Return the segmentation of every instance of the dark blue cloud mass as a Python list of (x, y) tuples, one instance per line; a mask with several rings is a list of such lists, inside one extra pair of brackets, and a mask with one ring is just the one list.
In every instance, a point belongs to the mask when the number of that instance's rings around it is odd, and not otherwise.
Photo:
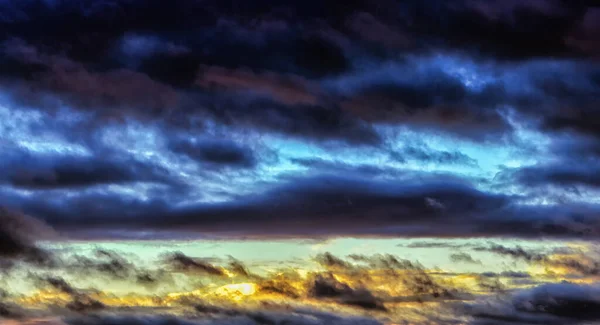
[(0, 1), (0, 205), (44, 221), (67, 235), (125, 236), (136, 231), (203, 234), (216, 233), (232, 236), (478, 236), (592, 238), (600, 232), (598, 163), (600, 159), (600, 86), (599, 7), (596, 1), (533, 0), (529, 1), (414, 0), (354, 1), (156, 1), (152, 0), (60, 1)]

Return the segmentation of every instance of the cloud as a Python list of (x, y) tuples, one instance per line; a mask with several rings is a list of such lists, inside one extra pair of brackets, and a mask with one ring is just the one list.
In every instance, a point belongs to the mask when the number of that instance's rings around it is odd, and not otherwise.
[(245, 264), (243, 262), (232, 257), (230, 257), (230, 260), (228, 266), (229, 269), (233, 274), (244, 277), (248, 277), (248, 278), (253, 276), (247, 268)]
[(340, 303), (355, 306), (366, 309), (380, 310), (385, 311), (386, 309), (382, 302), (374, 296), (371, 292), (364, 288), (354, 289), (348, 285), (337, 280), (331, 275), (317, 275), (314, 280), (313, 286), (309, 290), (309, 294), (315, 298), (324, 299), (335, 299)]
[(103, 309), (107, 307), (99, 301), (93, 298), (87, 293), (72, 286), (62, 278), (58, 277), (51, 276), (47, 277), (42, 277), (37, 279), (42, 285), (46, 284), (58, 292), (63, 293), (69, 296), (71, 300), (70, 302), (66, 303), (64, 307), (71, 311), (83, 313), (95, 311)]
[(361, 284), (364, 280), (367, 284), (374, 272), (383, 272), (385, 281), (391, 281), (402, 286), (402, 294), (396, 296), (384, 295), (383, 301), (398, 302), (423, 302), (441, 300), (468, 299), (469, 294), (454, 286), (443, 282), (431, 275), (420, 263), (402, 259), (390, 254), (377, 254), (369, 256), (353, 254), (348, 258), (358, 264), (347, 264), (345, 268), (332, 269), (337, 271), (336, 272), (344, 274), (358, 280)]
[(473, 249), (479, 251), (487, 251), (492, 252), (497, 254), (511, 257), (516, 259), (520, 259), (529, 262), (535, 262), (542, 261), (546, 255), (531, 251), (526, 250), (519, 246), (512, 248), (496, 244), (493, 244), (488, 247), (477, 247)]
[(508, 184), (518, 184), (527, 188), (538, 188), (551, 187), (558, 188), (578, 193), (587, 189), (597, 189), (600, 185), (600, 181), (597, 177), (596, 169), (594, 164), (600, 159), (600, 146), (598, 141), (594, 137), (569, 134), (554, 139), (550, 146), (550, 151), (554, 155), (545, 161), (533, 165), (517, 168), (509, 168), (500, 172), (496, 175), (497, 179)]
[[(473, 139), (492, 138), (510, 131), (511, 127), (495, 108), (510, 96), (494, 85), (478, 90), (467, 87), (464, 81), (444, 69), (415, 67), (411, 62), (386, 63), (384, 52), (397, 52), (399, 42), (404, 49), (403, 57), (454, 49), (491, 56), (529, 59), (547, 56), (578, 56), (580, 51), (570, 47), (564, 40), (576, 24), (589, 25), (585, 6), (564, 6), (547, 0), (540, 6), (491, 4), (482, 6), (469, 1), (455, 1), (454, 5), (436, 2), (436, 12), (450, 22), (442, 27), (436, 17), (416, 13), (427, 12), (416, 0), (398, 4), (374, 5), (363, 3), (342, 7), (331, 2), (322, 3), (265, 5), (245, 9), (257, 14), (257, 21), (247, 22), (230, 15), (232, 9), (215, 2), (202, 8), (192, 1), (185, 0), (177, 10), (158, 4), (146, 5), (141, 15), (138, 2), (115, 1), (105, 6), (78, 7), (67, 4), (39, 4), (35, 15), (26, 9), (32, 4), (7, 5), (4, 24), (10, 25), (3, 61), (8, 68), (22, 70), (8, 76), (11, 81), (25, 75), (33, 75), (25, 83), (45, 92), (52, 93), (75, 106), (95, 107), (101, 117), (130, 116), (180, 120), (179, 116), (210, 114), (213, 119), (296, 136), (323, 137), (357, 143), (375, 144), (381, 142), (369, 123), (397, 123), (436, 128)], [(84, 18), (112, 24), (113, 29), (100, 31), (80, 23)], [(553, 31), (543, 42), (537, 42), (537, 35), (527, 23), (527, 17), (538, 20), (541, 35)], [(41, 37), (35, 21), (52, 16), (53, 25)], [(201, 106), (187, 91), (195, 86), (205, 98)], [(318, 82), (324, 76), (333, 78), (334, 91)], [(459, 26), (469, 23), (480, 33), (465, 34)], [(192, 12), (203, 19), (182, 19), (180, 14)], [(375, 62), (376, 69), (357, 69), (365, 62)], [(386, 40), (372, 30), (391, 30)], [(10, 24), (17, 20), (30, 34)], [(523, 49), (546, 48), (540, 53), (523, 51)], [(73, 30), (74, 37), (68, 37), (61, 30)], [(374, 42), (384, 50), (374, 54)], [(151, 24), (158, 18), (165, 23), (160, 26)], [(522, 39), (520, 46), (505, 46)], [(69, 12), (71, 16), (61, 16), (60, 12)], [(349, 93), (349, 100), (339, 99)], [(247, 53), (243, 58), (234, 53)], [(56, 14), (45, 17), (44, 12)]]
[[(594, 240), (600, 235), (600, 206), (595, 198), (599, 186), (600, 134), (598, 107), (600, 92), (598, 7), (591, 1), (528, 0), (378, 1), (257, 1), (175, 0), (176, 4), (135, 0), (75, 1), (0, 1), (0, 204), (25, 212), (27, 216), (0, 210), (0, 264), (11, 277), (24, 267), (46, 280), (44, 288), (69, 299), (58, 305), (85, 314), (116, 297), (79, 289), (79, 280), (98, 279), (156, 294), (186, 284), (188, 303), (213, 299), (199, 294), (211, 286), (193, 287), (198, 280), (225, 286), (227, 281), (245, 281), (262, 296), (360, 313), (393, 314), (401, 303), (473, 299), (449, 280), (450, 274), (431, 272), (418, 263), (387, 255), (337, 257), (329, 253), (314, 257), (321, 269), (307, 274), (284, 269), (279, 275), (254, 273), (238, 259), (211, 261), (174, 251), (148, 270), (137, 260), (108, 249), (63, 260), (38, 244), (53, 229), (78, 239), (194, 239), (207, 236), (235, 238), (426, 237)], [(560, 288), (544, 287), (551, 299), (545, 300), (535, 287), (490, 312), (480, 304), (465, 315), (480, 323), (525, 322), (555, 324), (580, 322), (567, 308), (588, 316), (594, 301), (570, 299), (585, 292), (562, 283)], [(369, 319), (286, 309), (245, 310), (218, 305), (188, 319), (147, 315), (82, 317), (80, 322), (216, 324), (296, 323), (301, 324), (379, 324)], [(472, 249), (480, 254), (495, 254), (545, 269), (544, 280), (559, 278), (588, 280), (600, 274), (598, 253), (591, 251), (536, 251), (521, 247), (440, 242), (414, 242), (407, 248)], [(533, 285), (537, 279), (516, 270), (463, 275), (479, 294), (497, 292), (506, 295), (516, 286)], [(474, 257), (460, 251), (448, 254), (452, 263), (478, 263)], [(14, 305), (2, 301), (0, 314), (12, 314)], [(168, 301), (154, 297), (151, 305)]]
[(487, 251), (495, 253), (499, 255), (507, 256), (517, 260), (521, 260), (533, 264), (550, 268), (550, 273), (553, 270), (564, 270), (569, 274), (583, 276), (594, 276), (600, 274), (600, 257), (593, 253), (573, 252), (564, 252), (544, 253), (531, 250), (526, 250), (519, 246), (511, 248), (500, 245), (494, 244), (489, 247), (477, 247), (473, 250), (480, 251)]
[(303, 104), (314, 105), (318, 103), (317, 85), (315, 85), (306, 79), (292, 75), (280, 75), (273, 73), (266, 73), (262, 75), (255, 74), (250, 71), (226, 69), (218, 67), (207, 66), (201, 68), (197, 83), (201, 87), (211, 89), (223, 89), (235, 91), (248, 91), (254, 93), (267, 95), (275, 100), (288, 105)]
[(437, 164), (455, 164), (465, 166), (472, 166), (476, 167), (478, 165), (476, 160), (463, 153), (456, 151), (446, 151), (442, 150), (440, 151), (434, 150), (425, 146), (407, 146), (391, 154), (392, 159), (394, 159), (403, 162), (407, 159), (411, 159), (422, 162)]
[[(293, 178), (267, 192), (227, 203), (199, 204), (177, 209), (150, 205), (140, 202), (144, 213), (143, 222), (134, 205), (128, 207), (129, 215), (107, 218), (88, 209), (85, 227), (109, 227), (118, 224), (122, 227), (138, 225), (142, 222), (145, 227), (160, 228), (201, 227), (206, 231), (218, 231), (244, 229), (246, 233), (268, 234), (272, 232), (293, 234), (320, 235), (313, 221), (318, 219), (324, 235), (351, 233), (368, 233), (384, 235), (397, 227), (397, 232), (409, 235), (423, 235), (430, 234), (425, 226), (431, 222), (445, 222), (448, 226), (447, 233), (454, 229), (456, 235), (460, 235), (459, 219), (470, 217), (475, 221), (495, 209), (502, 209), (508, 202), (506, 197), (487, 194), (459, 182), (441, 184), (433, 180), (429, 183), (420, 181), (412, 184), (409, 179), (402, 184), (388, 181), (370, 180), (360, 178), (323, 175), (301, 178)], [(82, 221), (75, 215), (69, 217), (59, 214), (39, 215), (54, 224), (73, 227)], [(434, 198), (446, 207), (443, 211), (431, 207), (425, 198)], [(327, 221), (319, 218), (326, 211), (328, 215)], [(52, 206), (47, 206), (45, 210), (52, 213)], [(285, 218), (273, 218), (284, 213)], [(350, 219), (356, 220), (355, 224), (347, 223)], [(370, 216), (369, 221), (362, 219), (366, 215)], [(78, 204), (71, 203), (71, 210)], [(287, 226), (294, 223), (293, 229)], [(162, 210), (165, 214), (156, 214)], [(370, 224), (365, 229), (366, 221)]]
[(140, 182), (170, 183), (174, 181), (169, 178), (168, 172), (162, 168), (138, 161), (134, 158), (120, 157), (115, 153), (107, 152), (100, 152), (95, 156), (90, 157), (64, 154), (52, 155), (38, 154), (21, 149), (9, 150), (0, 164), (5, 172), (1, 180), (18, 188), (37, 189), (79, 188), (98, 185), (115, 184), (122, 184)]
[(468, 324), (536, 324), (540, 323), (551, 324), (577, 324), (597, 321), (600, 316), (598, 312), (597, 287), (590, 285), (580, 285), (569, 283), (559, 283), (555, 284), (547, 284), (517, 292), (511, 296), (510, 300), (493, 304), (480, 304), (468, 305), (464, 311), (474, 319)]
[(138, 266), (139, 262), (130, 261), (124, 256), (114, 251), (100, 249), (96, 249), (92, 257), (81, 255), (75, 255), (62, 261), (62, 267), (69, 273), (80, 279), (101, 277), (106, 281), (120, 281), (138, 284), (146, 288), (152, 289), (160, 285), (169, 284), (172, 282), (172, 276), (163, 270), (148, 269)]
[(102, 274), (105, 274), (113, 278), (120, 279), (128, 278), (129, 274), (134, 267), (132, 264), (123, 257), (114, 252), (105, 250), (98, 250), (94, 253), (96, 254), (96, 259), (92, 259), (84, 256), (76, 256), (76, 262), (71, 267), (77, 268), (85, 272), (95, 271)]
[(416, 59), (405, 62), (384, 63), (375, 68), (358, 70), (328, 82), (325, 87), (343, 97), (341, 107), (364, 120), (385, 125), (403, 125), (419, 129), (443, 131), (455, 136), (479, 141), (496, 138), (510, 132), (512, 128), (502, 115), (500, 110), (496, 109), (499, 103), (494, 101), (499, 91), (494, 84), (485, 86), (481, 89), (471, 89), (457, 76), (445, 71), (437, 65), (434, 58), (428, 64)]
[[(123, 68), (111, 70), (107, 72), (91, 71), (85, 64), (72, 60), (68, 57), (40, 52), (37, 47), (19, 39), (13, 39), (4, 43), (2, 47), (5, 56), (12, 60), (17, 60), (19, 64), (25, 67), (34, 66), (36, 71), (32, 80), (28, 81), (26, 87), (19, 87), (14, 94), (26, 103), (42, 104), (45, 97), (39, 95), (45, 93), (56, 96), (62, 101), (67, 101), (73, 106), (85, 109), (94, 109), (99, 116), (106, 118), (123, 117), (122, 112), (126, 111), (143, 116), (151, 116), (146, 112), (165, 109), (177, 105), (179, 99), (177, 93), (170, 87), (152, 80), (147, 75)], [(38, 96), (31, 96), (34, 92)]]
[(200, 259), (192, 258), (180, 252), (177, 252), (172, 254), (165, 257), (165, 262), (169, 268), (170, 266), (174, 272), (193, 273), (203, 274), (217, 276), (222, 277), (227, 276), (223, 269), (212, 265), (209, 263)]
[(319, 254), (318, 254), (315, 259), (320, 265), (326, 268), (331, 269), (346, 269), (351, 268), (351, 265), (346, 262), (342, 259), (339, 258), (328, 252), (325, 253)]
[[(189, 231), (234, 236), (241, 230), (245, 235), (264, 236), (302, 236), (317, 237), (353, 234), (387, 236), (401, 234), (406, 236), (421, 237), (445, 235), (454, 237), (489, 236), (583, 238), (594, 236), (598, 231), (600, 209), (592, 205), (538, 206), (518, 203), (518, 198), (477, 190), (466, 181), (449, 176), (406, 173), (403, 178), (380, 179), (357, 176), (337, 176), (330, 173), (315, 173), (303, 177), (291, 176), (269, 186), (264, 192), (235, 198), (225, 202), (181, 204), (177, 206), (162, 199), (149, 200), (123, 197), (113, 193), (101, 191), (82, 193), (63, 200), (48, 201), (40, 199), (31, 202), (31, 198), (19, 197), (12, 199), (12, 204), (18, 204), (28, 212), (65, 231), (105, 231), (106, 235), (117, 229), (124, 233), (141, 227), (146, 231)], [(80, 211), (85, 211), (85, 220), (80, 217)], [(328, 219), (320, 218), (326, 212)]]
[(518, 278), (530, 278), (531, 276), (530, 274), (525, 272), (509, 271), (503, 271), (499, 273), (491, 272), (486, 272), (479, 274), (485, 277), (497, 277)]
[(462, 248), (471, 246), (474, 244), (460, 244), (449, 242), (435, 242), (421, 241), (417, 241), (419, 242), (415, 242), (404, 245), (405, 244), (399, 244), (399, 246), (404, 246), (408, 248)]
[(222, 141), (217, 141), (193, 142), (184, 140), (173, 143), (172, 148), (175, 151), (186, 155), (201, 162), (218, 167), (225, 166), (242, 167), (253, 167), (257, 162), (253, 152), (250, 148), (244, 147), (234, 142)]
[(197, 101), (205, 103), (204, 107), (208, 116), (220, 123), (230, 126), (235, 126), (240, 128), (274, 133), (315, 142), (338, 142), (344, 144), (363, 146), (373, 146), (381, 144), (382, 138), (372, 125), (355, 117), (344, 109), (335, 104), (319, 103), (314, 105), (306, 104), (285, 105), (268, 98), (241, 94), (234, 97), (229, 94), (219, 94), (211, 93), (203, 95), (199, 95)]
[[(77, 215), (89, 215), (91, 234), (109, 228), (114, 233), (138, 227), (144, 214), (149, 229), (222, 231), (230, 223), (230, 233), (247, 235), (358, 235), (540, 236), (592, 238), (598, 231), (598, 206), (567, 201), (558, 207), (555, 191), (574, 197), (572, 187), (598, 188), (593, 165), (598, 139), (595, 122), (598, 92), (597, 48), (589, 44), (597, 33), (596, 10), (587, 3), (493, 1), (482, 4), (471, 0), (438, 1), (426, 6), (417, 1), (339, 4), (334, 1), (295, 3), (263, 1), (253, 6), (237, 1), (232, 6), (211, 0), (201, 5), (195, 1), (180, 0), (177, 6), (116, 0), (77, 5), (61, 2), (2, 2), (0, 68), (0, 83), (9, 121), (1, 123), (7, 144), (32, 151), (1, 158), (0, 166), (9, 171), (1, 178), (0, 200), (60, 227), (81, 230), (83, 223)], [(430, 173), (425, 181), (410, 179), (406, 171), (372, 164), (384, 151), (391, 165), (404, 164)], [(498, 164), (514, 163), (526, 167), (508, 171), (501, 187), (489, 178), (499, 169), (489, 155), (498, 153)], [(474, 182), (467, 188), (446, 184), (440, 169)], [(268, 161), (256, 147), (258, 142), (268, 150), (284, 152), (280, 161)], [(524, 204), (548, 199), (541, 185), (551, 185), (552, 206)], [(523, 164), (535, 154), (526, 150), (526, 143), (540, 153), (539, 165)], [(403, 142), (405, 133), (415, 133), (424, 143)], [(567, 164), (569, 153), (587, 157), (578, 164)], [(247, 20), (237, 15), (241, 7), (257, 19)], [(550, 148), (528, 141), (527, 137), (543, 138)], [(76, 146), (81, 155), (64, 154)], [(53, 154), (38, 154), (42, 146)], [(567, 144), (555, 144), (565, 136)], [(365, 188), (353, 192), (347, 186)], [(573, 216), (585, 214), (584, 222)], [(319, 173), (334, 174), (329, 179)]]
[(167, 324), (180, 325), (209, 325), (244, 324), (253, 325), (286, 323), (302, 325), (372, 325), (381, 325), (382, 323), (371, 318), (340, 315), (334, 313), (320, 312), (306, 309), (304, 310), (294, 310), (286, 312), (270, 311), (260, 311), (237, 313), (231, 316), (223, 315), (210, 319), (204, 319), (193, 317), (179, 317), (162, 315), (132, 316), (108, 316), (70, 318), (63, 320), (69, 325), (103, 325), (107, 324), (114, 325), (163, 325)]
[(54, 236), (54, 232), (46, 225), (38, 220), (17, 212), (12, 211), (0, 206), (0, 263), (6, 261), (10, 264), (16, 261), (21, 261), (41, 266), (53, 264), (53, 257), (50, 252), (36, 245), (36, 241), (44, 238), (48, 239)]
[(535, 166), (522, 168), (512, 171), (507, 171), (514, 180), (522, 184), (529, 186), (538, 186), (551, 185), (565, 187), (581, 185), (593, 188), (600, 187), (600, 179), (596, 170), (589, 166), (568, 164), (562, 161), (560, 164)]
[(481, 261), (473, 259), (473, 257), (472, 256), (468, 254), (463, 252), (463, 253), (450, 254), (450, 260), (455, 263), (462, 263), (477, 264), (481, 264)]

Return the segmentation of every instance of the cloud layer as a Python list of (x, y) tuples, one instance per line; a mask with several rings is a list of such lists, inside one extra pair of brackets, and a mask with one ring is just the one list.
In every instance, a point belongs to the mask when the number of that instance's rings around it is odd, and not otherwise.
[(552, 237), (590, 239), (599, 233), (597, 162), (600, 156), (597, 110), (600, 93), (599, 52), (593, 41), (598, 34), (598, 8), (593, 1), (434, 1), (426, 6), (418, 1), (356, 1), (344, 6), (334, 1), (232, 3), (180, 0), (176, 4), (118, 0), (101, 2), (27, 1), (0, 3), (0, 117), (1, 147), (0, 205), (44, 221), (69, 236), (136, 237), (135, 228), (157, 237), (164, 229), (177, 238), (177, 232), (234, 236), (437, 236)]

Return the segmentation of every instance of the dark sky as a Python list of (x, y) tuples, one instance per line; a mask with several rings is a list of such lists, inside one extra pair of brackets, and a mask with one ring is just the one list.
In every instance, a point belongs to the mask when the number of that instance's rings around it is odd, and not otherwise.
[(0, 204), (9, 210), (20, 211), (72, 236), (124, 237), (202, 234), (245, 236), (321, 236), (546, 237), (588, 239), (600, 235), (600, 6), (596, 0), (491, 0), (380, 0), (292, 0), (205, 0), (78, 0), (0, 0)]

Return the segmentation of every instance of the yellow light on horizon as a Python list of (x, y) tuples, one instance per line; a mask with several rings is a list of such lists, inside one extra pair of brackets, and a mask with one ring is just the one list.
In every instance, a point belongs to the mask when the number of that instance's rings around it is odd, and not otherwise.
[(216, 289), (215, 294), (229, 297), (234, 300), (241, 300), (245, 296), (249, 296), (255, 294), (257, 290), (257, 285), (253, 283), (238, 283), (234, 284), (230, 284), (222, 286)]

